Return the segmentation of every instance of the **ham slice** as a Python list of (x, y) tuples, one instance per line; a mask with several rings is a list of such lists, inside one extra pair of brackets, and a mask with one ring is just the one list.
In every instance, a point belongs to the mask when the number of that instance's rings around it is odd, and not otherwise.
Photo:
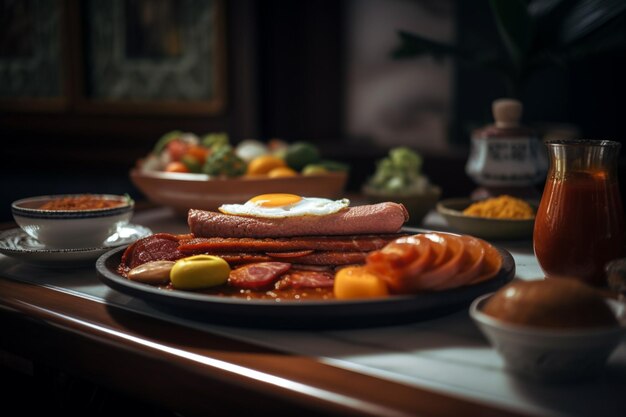
[(263, 218), (238, 216), (194, 209), (190, 209), (188, 213), (188, 223), (192, 234), (197, 237), (253, 237), (258, 238), (267, 237), (341, 235), (379, 234), (395, 233), (399, 231), (409, 218), (407, 211), (403, 204), (389, 202), (351, 207), (337, 213), (324, 216), (308, 216), (284, 218)]

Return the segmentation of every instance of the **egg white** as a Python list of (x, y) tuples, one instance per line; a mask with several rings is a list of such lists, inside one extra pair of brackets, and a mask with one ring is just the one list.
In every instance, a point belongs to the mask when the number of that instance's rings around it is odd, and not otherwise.
[(299, 202), (282, 206), (272, 207), (263, 207), (260, 202), (251, 202), (249, 201), (244, 204), (224, 204), (218, 208), (219, 211), (226, 214), (265, 218), (279, 218), (309, 216), (322, 216), (335, 213), (349, 206), (350, 202), (348, 199), (334, 200), (312, 197), (303, 197)]

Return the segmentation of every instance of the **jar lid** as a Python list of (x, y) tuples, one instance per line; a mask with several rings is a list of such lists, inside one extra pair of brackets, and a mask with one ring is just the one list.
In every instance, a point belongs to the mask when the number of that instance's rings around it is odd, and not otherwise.
[(494, 100), (492, 107), (492, 111), (495, 122), (495, 126), (499, 128), (508, 128), (519, 127), (523, 109), (523, 105), (519, 100), (507, 98)]

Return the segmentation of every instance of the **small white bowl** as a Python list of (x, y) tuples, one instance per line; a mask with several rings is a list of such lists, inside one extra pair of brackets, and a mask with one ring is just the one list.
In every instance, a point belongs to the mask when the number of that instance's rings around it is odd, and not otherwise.
[[(13, 218), (23, 231), (49, 248), (60, 249), (72, 249), (96, 247), (101, 247), (108, 237), (115, 233), (119, 227), (128, 223), (134, 211), (134, 201), (127, 196), (103, 194), (72, 194), (70, 195), (53, 195), (32, 197), (18, 200), (12, 203), (12, 210)], [(118, 201), (123, 204), (108, 208), (71, 210), (47, 210), (39, 208), (44, 204), (52, 200), (69, 197), (80, 197), (86, 195), (96, 198)]]
[[(482, 332), (503, 358), (507, 369), (519, 375), (549, 382), (566, 382), (586, 379), (599, 375), (611, 354), (619, 344), (622, 337), (626, 332), (622, 325), (585, 329), (550, 329), (508, 324), (480, 311), (493, 293), (478, 297), (470, 306), (470, 315)], [(605, 299), (618, 318), (622, 307), (617, 301)]]

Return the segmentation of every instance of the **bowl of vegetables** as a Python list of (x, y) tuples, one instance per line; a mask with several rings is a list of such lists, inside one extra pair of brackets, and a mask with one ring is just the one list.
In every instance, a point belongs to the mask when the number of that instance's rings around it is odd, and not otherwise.
[(422, 173), (422, 159), (420, 155), (407, 147), (398, 147), (390, 150), (387, 157), (377, 161), (376, 171), (362, 187), (362, 191), (367, 200), (371, 203), (387, 201), (392, 201), (404, 204), (409, 214), (409, 224), (420, 225), (428, 212), (434, 209), (441, 195), (441, 190), (438, 186), (431, 184), (427, 176)]
[(185, 216), (190, 208), (209, 210), (216, 210), (221, 204), (240, 203), (256, 195), (268, 193), (287, 193), (336, 199), (342, 197), (348, 177), (348, 166), (341, 162), (323, 159), (316, 145), (306, 142), (287, 143), (276, 139), (267, 143), (249, 139), (233, 145), (226, 133), (211, 133), (201, 137), (194, 134), (175, 131), (162, 136), (145, 158), (140, 159), (130, 173), (131, 181), (149, 200), (157, 204), (173, 208), (178, 213)]

